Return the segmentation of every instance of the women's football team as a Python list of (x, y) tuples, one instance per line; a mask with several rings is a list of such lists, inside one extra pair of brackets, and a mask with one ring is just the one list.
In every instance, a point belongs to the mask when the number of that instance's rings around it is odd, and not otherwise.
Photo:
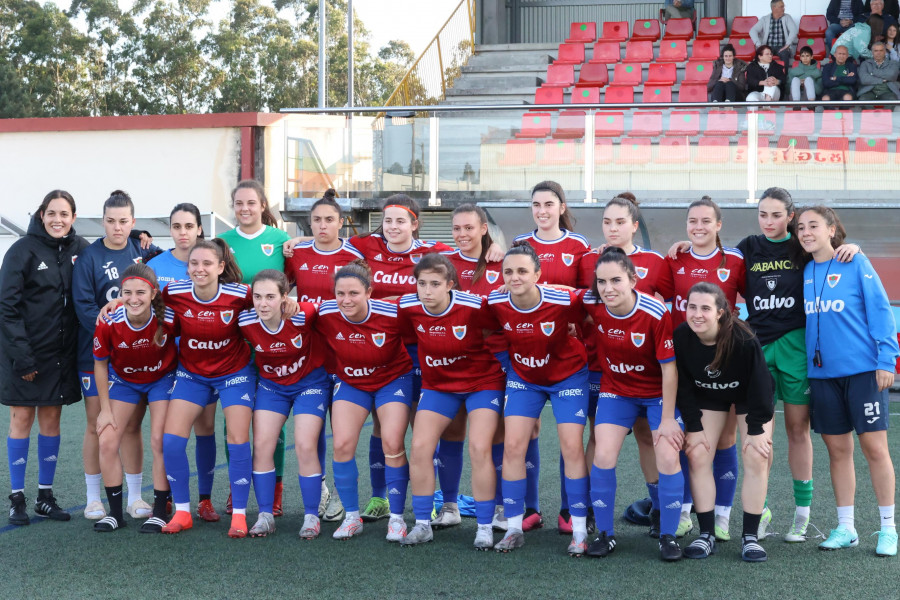
[[(468, 203), (453, 211), (452, 234), (457, 247), (418, 239), (421, 222), (417, 203), (401, 193), (385, 200), (381, 227), (369, 234), (341, 239), (344, 217), (332, 189), (311, 208), (312, 237), (291, 239), (277, 227), (261, 184), (245, 180), (231, 193), (237, 227), (218, 238), (204, 240), (200, 212), (190, 203), (175, 205), (169, 220), (175, 247), (163, 252), (136, 230), (132, 198), (117, 189), (104, 204), (105, 236), (90, 245), (75, 233), (75, 200), (59, 189), (45, 196), (25, 235), (7, 251), (0, 273), (0, 401), (9, 407), (10, 524), (30, 524), (24, 488), (30, 433), (36, 415), (39, 424), (37, 516), (69, 521), (51, 490), (59, 451), (61, 407), (85, 398), (87, 421), (83, 450), (87, 497), (84, 513), (101, 533), (125, 527), (124, 513), (143, 520), (139, 532), (175, 534), (220, 517), (210, 501), (216, 460), (213, 417), (220, 402), (225, 418), (231, 538), (274, 534), (282, 503), (285, 422), (293, 411), (299, 486), (305, 513), (300, 539), (318, 538), (322, 520), (341, 521), (332, 536), (343, 541), (362, 534), (364, 524), (387, 518), (386, 540), (408, 547), (434, 540), (433, 530), (459, 524), (464, 440), (468, 439), (477, 549), (508, 552), (525, 545), (525, 532), (544, 526), (539, 499), (541, 413), (550, 400), (559, 438), (561, 497), (558, 531), (570, 536), (569, 555), (604, 557), (615, 551), (616, 464), (627, 435), (634, 434), (649, 495), (649, 524), (663, 561), (709, 558), (730, 536), (730, 517), (740, 464), (743, 473), (740, 557), (749, 563), (768, 560), (762, 544), (772, 517), (766, 501), (776, 401), (783, 404), (796, 509), (785, 542), (807, 540), (813, 487), (810, 427), (821, 435), (828, 451), (839, 524), (818, 547), (829, 551), (859, 545), (854, 519), (854, 430), (869, 466), (880, 517), (876, 555), (895, 556), (894, 471), (888, 448), (888, 393), (899, 351), (888, 297), (877, 273), (828, 206), (796, 208), (786, 189), (768, 188), (757, 206), (761, 233), (744, 238), (735, 249), (722, 247), (722, 210), (707, 196), (689, 205), (686, 237), (664, 256), (634, 244), (641, 216), (635, 196), (622, 192), (603, 208), (604, 245), (594, 249), (576, 232), (561, 186), (543, 181), (531, 190), (534, 227), (504, 253), (492, 239), (485, 211)], [(375, 421), (368, 448), (372, 497), (361, 510), (356, 453), (368, 415)], [(141, 499), (143, 451), (140, 422), (150, 409), (153, 504)], [(192, 513), (187, 446), (192, 429), (196, 437), (199, 502)], [(331, 417), (335, 493), (326, 486), (325, 420)], [(255, 525), (248, 526), (247, 507), (252, 486), (258, 507)], [(700, 534), (683, 548), (676, 541), (694, 528), (693, 510)], [(410, 529), (403, 517), (409, 489), (415, 521)], [(738, 319), (737, 294), (746, 299), (748, 320)], [(444, 499), (434, 515), (436, 478)]]

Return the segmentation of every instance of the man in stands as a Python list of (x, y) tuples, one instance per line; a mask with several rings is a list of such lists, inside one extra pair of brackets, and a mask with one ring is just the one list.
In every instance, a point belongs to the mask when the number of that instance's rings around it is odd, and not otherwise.
[(824, 101), (835, 100), (854, 101), (859, 78), (857, 65), (849, 56), (849, 52), (845, 46), (837, 46), (833, 52), (832, 60), (823, 66), (822, 79), (824, 92), (821, 99)]
[(884, 42), (875, 42), (872, 46), (873, 58), (865, 61), (860, 65), (860, 76), (859, 99), (872, 101), (893, 100), (900, 100), (900, 83), (898, 83), (898, 73), (900, 73), (900, 63), (890, 60), (886, 58), (886, 48)]
[(794, 55), (793, 46), (797, 42), (799, 29), (791, 16), (785, 13), (785, 4), (783, 0), (771, 0), (771, 14), (762, 16), (750, 31), (750, 36), (756, 46), (769, 45), (784, 64), (790, 65)]
[(664, 21), (673, 18), (693, 18), (694, 0), (665, 0)]
[[(885, 0), (885, 13), (889, 14), (895, 19), (900, 19), (900, 2), (897, 0)], [(871, 0), (864, 0), (863, 5), (863, 11), (867, 12), (871, 10), (870, 3), (871, 5)]]
[(859, 22), (867, 22), (870, 16), (875, 15), (881, 16), (883, 20), (883, 27), (880, 33), (873, 31), (872, 41), (883, 41), (883, 34), (891, 24), (897, 25), (897, 20), (889, 13), (885, 11), (885, 0), (872, 0), (869, 4), (869, 12), (864, 13), (856, 20)]
[(830, 0), (829, 4), (826, 10), (826, 17), (829, 24), (825, 37), (826, 48), (830, 49), (834, 41), (843, 33), (853, 26), (854, 22), (861, 18), (863, 11), (863, 5), (862, 0)]

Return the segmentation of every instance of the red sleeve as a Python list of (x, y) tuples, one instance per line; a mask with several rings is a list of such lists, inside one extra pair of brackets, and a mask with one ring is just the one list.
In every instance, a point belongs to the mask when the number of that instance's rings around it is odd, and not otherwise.
[(667, 310), (661, 319), (657, 320), (655, 326), (654, 335), (656, 346), (656, 350), (657, 360), (661, 363), (665, 363), (674, 360), (675, 356), (674, 352), (673, 331), (670, 314)]
[(495, 331), (499, 330), (501, 327), (493, 311), (490, 309), (486, 298), (481, 298), (481, 307), (476, 313), (476, 321), (479, 327), (484, 330)]
[[(675, 292), (674, 277), (673, 279), (670, 263), (668, 258), (663, 258), (659, 267), (659, 274), (657, 282), (657, 291), (666, 301), (671, 300), (674, 296)], [(670, 339), (671, 337), (671, 325), (670, 327)]]
[(353, 236), (349, 241), (352, 246), (353, 246), (368, 259), (375, 251), (375, 244), (377, 244), (377, 238), (371, 235), (365, 236)]
[(586, 252), (581, 257), (579, 264), (579, 269), (577, 283), (577, 287), (581, 289), (591, 289), (594, 283), (596, 262), (598, 258), (598, 254), (591, 252)]
[(431, 244), (426, 251), (430, 252), (441, 252), (452, 251), (455, 249), (442, 242), (438, 241), (429, 241), (425, 243)]
[(96, 327), (93, 342), (93, 354), (95, 359), (101, 361), (108, 360), (110, 353), (110, 342), (111, 326), (105, 321), (101, 321)]
[(581, 324), (584, 320), (587, 314), (583, 301), (583, 298), (587, 290), (583, 289), (569, 291), (571, 302), (570, 323)]

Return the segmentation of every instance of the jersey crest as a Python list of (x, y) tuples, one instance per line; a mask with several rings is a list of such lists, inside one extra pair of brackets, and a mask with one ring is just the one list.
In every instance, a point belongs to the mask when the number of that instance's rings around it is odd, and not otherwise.
[(494, 284), (498, 279), (500, 274), (498, 271), (486, 270), (485, 273), (485, 278), (489, 284)]
[(227, 310), (225, 311), (220, 311), (220, 315), (221, 319), (225, 324), (229, 324), (232, 319), (234, 314), (234, 310)]
[(374, 333), (371, 335), (373, 343), (378, 347), (382, 347), (385, 343), (386, 337), (385, 333), (381, 332), (379, 333)]
[(635, 271), (637, 275), (640, 279), (643, 279), (647, 277), (649, 271), (647, 267), (635, 267)]
[(264, 255), (268, 257), (273, 255), (274, 250), (274, 245), (272, 244), (261, 244), (261, 249)]
[(422, 254), (420, 253), (416, 253), (414, 254), (410, 254), (409, 256), (411, 260), (414, 264), (418, 264), (422, 258)]
[(158, 345), (161, 347), (165, 346), (166, 342), (167, 342), (168, 336), (167, 334), (163, 334)]
[(719, 280), (723, 282), (727, 281), (730, 275), (730, 269), (720, 268), (716, 270)]
[(571, 266), (574, 261), (574, 256), (573, 254), (561, 253), (561, 258), (563, 263), (567, 266)]
[(298, 334), (297, 336), (291, 339), (291, 343), (297, 348), (301, 348), (302, 346), (302, 334)]
[(642, 346), (646, 338), (646, 334), (640, 333), (635, 333), (631, 332), (631, 339), (634, 346), (638, 348)]
[(551, 336), (555, 330), (555, 322), (541, 322), (540, 325), (542, 333), (546, 336)]
[(830, 274), (827, 279), (827, 282), (830, 288), (835, 288), (841, 278), (841, 274)]
[(463, 340), (465, 337), (467, 329), (466, 324), (462, 326), (453, 326), (452, 331), (455, 337), (459, 340)]
[(132, 259), (134, 264), (140, 264), (142, 261), (142, 257), (136, 257)]

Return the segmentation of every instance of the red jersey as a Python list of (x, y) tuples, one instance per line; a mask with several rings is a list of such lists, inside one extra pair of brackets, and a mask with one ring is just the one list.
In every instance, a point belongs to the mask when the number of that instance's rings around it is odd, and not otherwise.
[(200, 301), (194, 293), (194, 284), (190, 281), (170, 282), (162, 293), (166, 307), (166, 322), (172, 326), (174, 334), (181, 337), (179, 344), (179, 362), (186, 370), (198, 375), (211, 378), (231, 374), (243, 368), (250, 362), (251, 350), (243, 340), (238, 323), (240, 312), (252, 306), (252, 297), (250, 287), (243, 284), (220, 284), (216, 295), (209, 301)]
[(108, 321), (103, 320), (96, 326), (93, 344), (93, 354), (95, 359), (101, 361), (108, 359), (112, 368), (119, 377), (128, 382), (136, 384), (144, 384), (153, 383), (177, 367), (177, 357), (174, 336), (170, 335), (171, 329), (164, 324), (165, 333), (159, 346), (154, 341), (158, 321), (154, 315), (141, 329), (135, 329), (127, 319), (125, 306), (119, 306), (110, 316)]
[(354, 236), (349, 242), (364, 255), (372, 271), (373, 298), (382, 298), (398, 296), (416, 291), (416, 283), (413, 273), (413, 268), (425, 253), (450, 251), (450, 247), (440, 242), (425, 242), (414, 238), (408, 251), (397, 253), (389, 249), (385, 240), (379, 233), (366, 236)]
[[(637, 279), (635, 289), (640, 292), (653, 296), (658, 294), (665, 299), (671, 298), (673, 294), (673, 281), (665, 257), (655, 251), (647, 250), (635, 245), (635, 250), (628, 255), (634, 265)], [(578, 288), (592, 289), (595, 276), (596, 261), (599, 257), (599, 250), (592, 250), (589, 254), (585, 254), (581, 261), (579, 271)]]
[(451, 393), (468, 393), (486, 390), (501, 390), (505, 388), (505, 377), (500, 364), (485, 344), (484, 330), (494, 331), (499, 327), (489, 311), (485, 309), (486, 300), (478, 296), (452, 290), (450, 305), (440, 314), (435, 315), (427, 311), (415, 294), (407, 294), (399, 300), (399, 314), (405, 324), (417, 333), (419, 363), (422, 373), (422, 388)]
[(339, 310), (336, 301), (330, 300), (320, 304), (316, 329), (333, 354), (334, 374), (354, 387), (367, 392), (376, 391), (388, 383), (412, 370), (412, 362), (401, 340), (397, 304), (371, 299), (368, 304), (368, 314), (364, 320), (357, 323), (349, 321)]
[[(476, 282), (472, 282), (478, 260), (463, 255), (459, 249), (443, 253), (451, 262), (457, 270), (461, 291), (481, 296), (486, 299), (490, 293), (503, 284), (502, 273), (502, 261), (487, 263), (485, 270)], [(488, 336), (486, 343), (489, 350), (494, 354), (508, 350), (508, 346), (501, 332), (497, 332)]]
[(583, 299), (585, 309), (592, 318), (599, 343), (591, 362), (591, 370), (602, 371), (601, 392), (634, 398), (657, 398), (662, 396), (662, 379), (661, 364), (674, 360), (673, 330), (669, 313), (665, 305), (657, 299), (638, 291), (634, 308), (627, 316), (614, 316), (593, 292), (587, 292)]
[(294, 248), (293, 256), (285, 259), (285, 272), (291, 282), (296, 284), (298, 302), (307, 302), (320, 303), (325, 300), (334, 298), (334, 274), (343, 266), (364, 257), (348, 240), (342, 238), (340, 247), (331, 251), (318, 250), (313, 241), (299, 242)]
[(317, 316), (315, 305), (303, 301), (299, 306), (299, 313), (287, 320), (283, 320), (276, 331), (269, 330), (259, 317), (254, 309), (247, 310), (241, 313), (239, 319), (240, 330), (246, 340), (255, 348), (255, 361), (260, 377), (281, 385), (288, 386), (296, 383), (323, 364), (323, 353), (318, 345), (318, 337), (311, 328)]
[(538, 385), (550, 385), (560, 382), (586, 366), (587, 356), (583, 342), (567, 333), (569, 323), (582, 323), (584, 313), (578, 292), (556, 290), (540, 286), (541, 300), (536, 307), (524, 311), (514, 306), (508, 293), (492, 292), (488, 299), (488, 305), (501, 328), (509, 345), (510, 362), (515, 371), (523, 380)]
[(723, 290), (730, 307), (734, 310), (737, 294), (744, 293), (746, 268), (742, 252), (733, 248), (723, 248), (724, 256), (724, 266), (722, 262), (722, 252), (717, 248), (711, 254), (704, 256), (696, 254), (693, 249), (685, 253), (679, 253), (676, 259), (666, 258), (673, 276), (675, 294), (672, 306), (672, 314), (673, 328), (684, 322), (686, 317), (686, 306), (688, 293), (693, 284), (704, 281), (716, 284)]
[(586, 238), (576, 233), (563, 229), (563, 235), (558, 239), (551, 241), (542, 240), (537, 237), (537, 230), (516, 237), (514, 242), (526, 241), (534, 247), (540, 260), (541, 272), (539, 283), (568, 286), (574, 288), (578, 287), (578, 276), (579, 266), (583, 255), (590, 251), (590, 245)]

